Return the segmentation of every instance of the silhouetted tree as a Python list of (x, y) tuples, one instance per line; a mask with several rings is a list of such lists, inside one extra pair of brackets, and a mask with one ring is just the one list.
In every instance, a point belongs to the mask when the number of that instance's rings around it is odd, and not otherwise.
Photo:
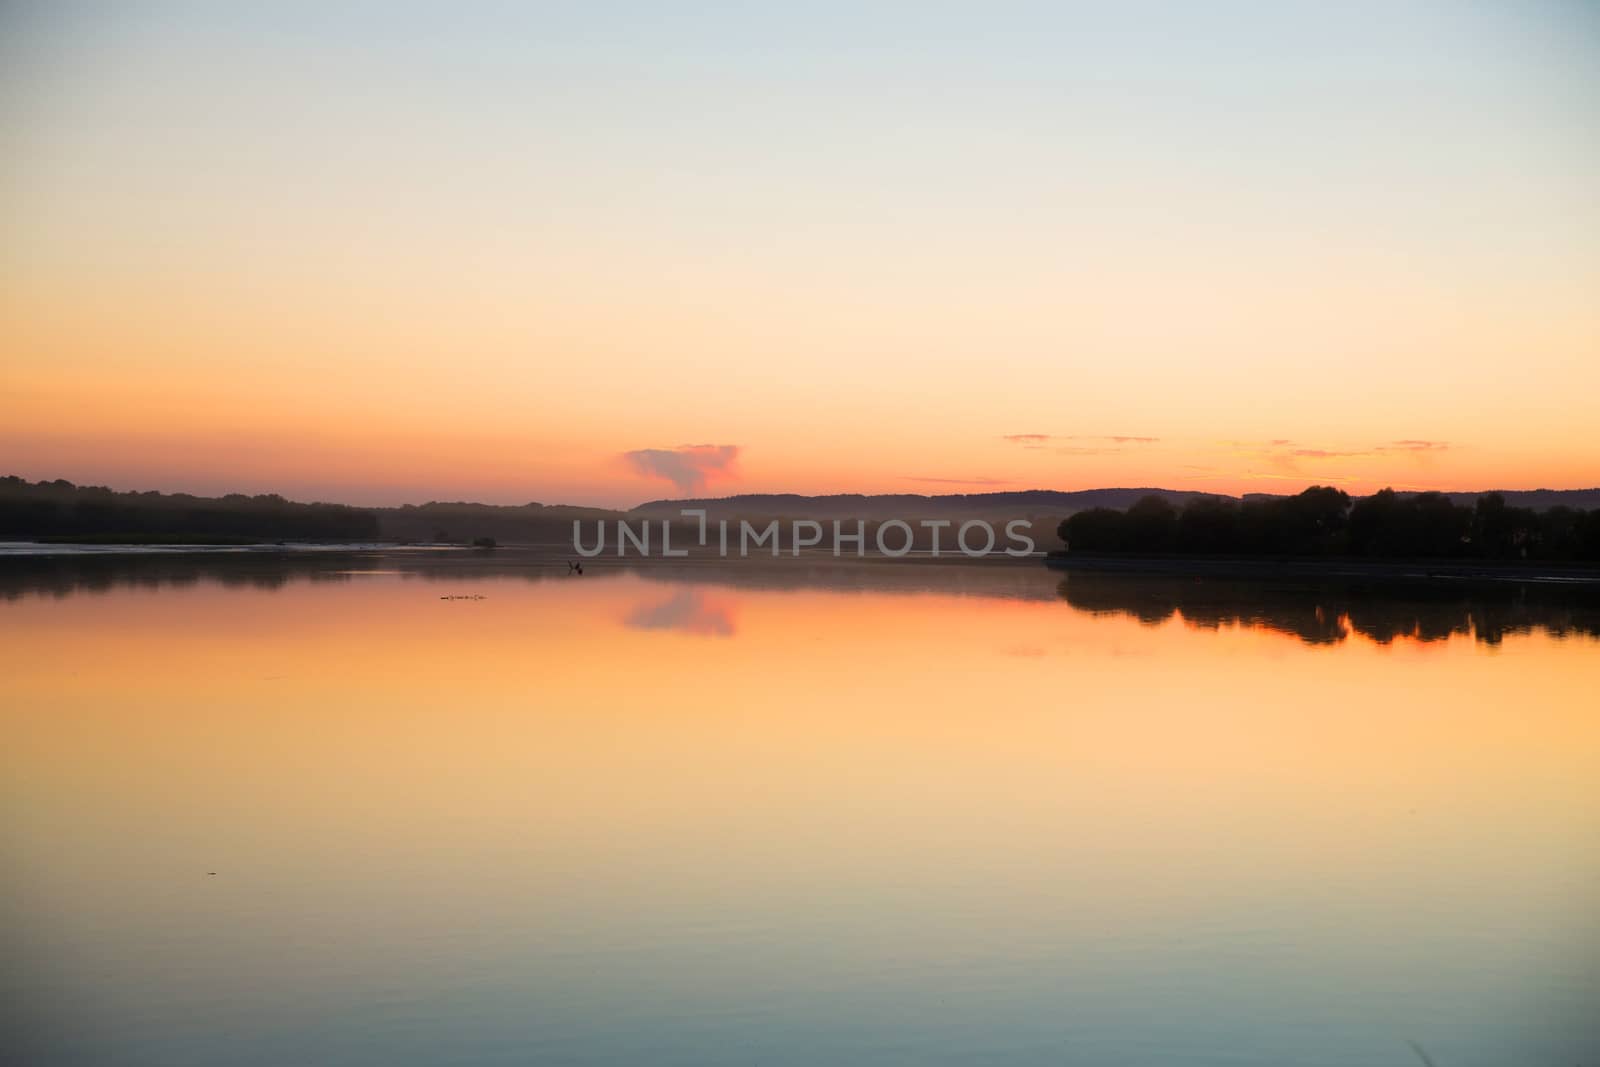
[(1485, 494), (1473, 507), (1458, 505), (1441, 492), (1400, 495), (1390, 487), (1353, 502), (1344, 491), (1315, 485), (1292, 497), (1248, 499), (1241, 503), (1221, 498), (1194, 498), (1178, 513), (1160, 496), (1144, 497), (1125, 512), (1100, 508), (1078, 513), (1062, 523), (1059, 532), (1073, 551), (1253, 555), (1349, 555), (1379, 557), (1600, 560), (1600, 510), (1586, 512), (1561, 506), (1543, 512), (1507, 506), (1500, 493)]
[(1525, 558), (1532, 554), (1537, 554), (1539, 523), (1533, 510), (1508, 506), (1500, 493), (1489, 493), (1479, 498), (1475, 510), (1472, 535), (1479, 548), (1479, 554), (1492, 558)]
[(1366, 556), (1398, 555), (1403, 553), (1395, 542), (1402, 504), (1398, 494), (1391, 488), (1386, 488), (1370, 496), (1356, 500), (1348, 516), (1348, 546), (1352, 554)]
[(1322, 554), (1342, 550), (1344, 546), (1343, 538), (1350, 501), (1348, 494), (1333, 487), (1313, 486), (1282, 502), (1289, 539), (1288, 550), (1295, 553)]
[(1412, 525), (1414, 541), (1407, 554), (1437, 558), (1448, 558), (1465, 554), (1471, 543), (1471, 510), (1456, 505), (1442, 493), (1426, 492), (1411, 498), (1409, 504), (1414, 514)]
[(1075, 513), (1061, 523), (1058, 532), (1061, 537), (1074, 551), (1093, 552), (1115, 552), (1124, 550), (1124, 535), (1125, 517), (1123, 511), (1107, 508), (1093, 508)]
[(1235, 552), (1239, 550), (1240, 528), (1240, 510), (1237, 502), (1223, 498), (1195, 498), (1185, 506), (1178, 519), (1177, 548), (1180, 552), (1206, 554)]
[(1577, 546), (1577, 558), (1585, 560), (1600, 560), (1600, 509), (1595, 509), (1581, 514), (1581, 518), (1575, 522), (1578, 531)]
[(1169, 552), (1175, 550), (1177, 535), (1177, 512), (1170, 502), (1158, 495), (1147, 495), (1140, 499), (1126, 511), (1123, 533), (1124, 546), (1129, 550), (1150, 553)]

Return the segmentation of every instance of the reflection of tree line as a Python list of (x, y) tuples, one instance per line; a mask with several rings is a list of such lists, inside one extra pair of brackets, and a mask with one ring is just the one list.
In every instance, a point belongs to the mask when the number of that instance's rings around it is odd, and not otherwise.
[(100, 593), (119, 588), (153, 589), (194, 587), (203, 584), (274, 591), (294, 581), (346, 581), (351, 567), (371, 566), (372, 556), (345, 553), (291, 554), (220, 553), (213, 555), (113, 555), (17, 556), (0, 558), (0, 599), (16, 599), (28, 593), (63, 597), (78, 592)]
[(1352, 632), (1382, 644), (1406, 637), (1428, 642), (1469, 634), (1485, 644), (1498, 644), (1505, 636), (1538, 630), (1557, 636), (1600, 636), (1600, 594), (1586, 588), (1506, 583), (1465, 588), (1349, 582), (1312, 585), (1229, 581), (1189, 577), (1111, 575), (1077, 572), (1059, 582), (1058, 594), (1076, 609), (1094, 614), (1126, 615), (1152, 626), (1179, 615), (1190, 626), (1211, 629), (1234, 625), (1289, 634), (1309, 644), (1333, 644), (1345, 640)]
[(117, 588), (182, 588), (205, 584), (273, 591), (298, 582), (347, 581), (364, 572), (393, 572), (410, 579), (456, 582), (505, 577), (527, 580), (589, 580), (626, 572), (621, 568), (591, 567), (581, 579), (568, 575), (564, 555), (534, 552), (477, 552), (468, 550), (340, 549), (314, 550), (277, 549), (273, 550), (217, 550), (197, 552), (92, 552), (57, 555), (0, 555), (0, 599), (15, 599), (25, 594), (64, 596), (76, 592), (101, 592)]
[(145, 588), (193, 586), (202, 582), (270, 590), (299, 581), (346, 580), (352, 571), (380, 569), (423, 580), (511, 579), (595, 582), (630, 574), (655, 582), (754, 591), (826, 590), (836, 592), (928, 593), (1038, 600), (1053, 600), (1052, 582), (1037, 562), (1005, 559), (982, 562), (953, 560), (938, 561), (772, 559), (748, 560), (691, 559), (614, 561), (605, 559), (587, 561), (581, 578), (568, 572), (568, 553), (504, 548), (493, 553), (382, 549), (358, 551), (266, 551), (163, 554), (86, 553), (55, 556), (0, 556), (0, 598), (15, 598), (26, 593), (65, 595), (75, 591), (102, 591), (120, 586)]
[(389, 552), (239, 553), (208, 555), (79, 555), (44, 557), (0, 557), (0, 600), (31, 594), (58, 596), (123, 588), (185, 588), (206, 583), (271, 591), (296, 582), (349, 581), (353, 572), (382, 569), (415, 579), (449, 581), (498, 578), (589, 583), (629, 573), (667, 584), (758, 591), (822, 590), (836, 592), (960, 595), (988, 598), (1039, 600), (1058, 595), (1074, 608), (1092, 613), (1125, 615), (1153, 624), (1180, 615), (1191, 626), (1243, 625), (1286, 633), (1312, 644), (1337, 643), (1353, 632), (1383, 643), (1405, 635), (1429, 641), (1469, 633), (1485, 643), (1497, 643), (1505, 634), (1539, 631), (1600, 636), (1600, 590), (1587, 586), (1532, 583), (1425, 583), (1354, 581), (1295, 582), (1075, 572), (1056, 585), (1038, 564), (937, 564), (889, 561), (813, 564), (802, 561), (597, 565), (582, 578), (569, 577), (561, 557), (535, 553), (417, 553)]

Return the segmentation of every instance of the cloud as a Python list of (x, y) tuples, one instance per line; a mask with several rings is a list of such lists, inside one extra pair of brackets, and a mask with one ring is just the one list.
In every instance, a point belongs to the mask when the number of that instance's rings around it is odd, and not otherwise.
[(995, 486), (1012, 484), (1012, 480), (987, 477), (965, 478), (951, 478), (916, 476), (903, 476), (904, 480), (920, 482), (957, 485)]
[(1289, 454), (1297, 457), (1317, 459), (1370, 457), (1398, 454), (1417, 454), (1443, 451), (1450, 447), (1448, 443), (1428, 440), (1408, 439), (1356, 450), (1335, 450), (1308, 448), (1294, 448)]
[(1343, 449), (1304, 447), (1289, 439), (1274, 439), (1266, 442), (1239, 441), (1235, 440), (1219, 442), (1236, 456), (1264, 461), (1281, 474), (1258, 476), (1269, 477), (1290, 476), (1295, 477), (1312, 476), (1326, 478), (1332, 477), (1324, 467), (1321, 474), (1309, 475), (1302, 471), (1301, 461), (1319, 464), (1325, 461), (1352, 460), (1381, 460), (1406, 455), (1419, 465), (1429, 465), (1432, 456), (1451, 448), (1448, 442), (1425, 439), (1402, 439), (1363, 448)]
[(670, 481), (680, 492), (690, 493), (702, 490), (713, 475), (730, 472), (740, 451), (740, 445), (682, 445), (674, 449), (643, 449), (626, 452), (622, 455), (637, 473), (643, 476)]
[(1053, 442), (1099, 442), (1117, 447), (1090, 447), (1082, 445), (1057, 446), (1054, 450), (1060, 454), (1079, 455), (1097, 455), (1120, 451), (1124, 445), (1154, 444), (1160, 441), (1159, 437), (1128, 435), (1062, 435), (1035, 433), (1001, 434), (1001, 440), (1030, 449), (1042, 448)]
[(1345, 451), (1305, 448), (1298, 448), (1292, 450), (1289, 454), (1298, 458), (1321, 459), (1350, 458), (1367, 456), (1375, 454), (1373, 450)]

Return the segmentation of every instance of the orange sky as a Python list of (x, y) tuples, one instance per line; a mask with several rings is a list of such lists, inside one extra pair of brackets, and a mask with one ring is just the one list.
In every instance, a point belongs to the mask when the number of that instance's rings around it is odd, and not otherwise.
[[(998, 20), (886, 8), (858, 23), (835, 11), (761, 13), (703, 26), (642, 15), (622, 30), (577, 15), (438, 23), (400, 11), (382, 33), (338, 14), (267, 31), (242, 12), (153, 8), (141, 15), (5, 14), (0, 133), (0, 472), (143, 489), (264, 492), (371, 503), (456, 499), (622, 504), (688, 492), (931, 492), (1139, 485), (1219, 490), (1577, 487), (1600, 485), (1594, 397), (1600, 394), (1599, 27), (1573, 8), (1532, 4), (1511, 11), (1261, 12), (1199, 31), (1178, 12), (1153, 31), (1107, 13)], [(626, 454), (698, 445), (737, 449), (734, 462), (677, 484)]]

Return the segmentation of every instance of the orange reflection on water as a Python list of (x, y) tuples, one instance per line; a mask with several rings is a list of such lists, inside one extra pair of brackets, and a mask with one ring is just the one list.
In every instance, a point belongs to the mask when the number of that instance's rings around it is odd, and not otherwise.
[[(1042, 571), (1023, 597), (823, 588), (753, 588), (636, 573), (576, 580), (386, 574), (290, 584), (275, 592), (204, 585), (19, 599), (0, 606), (0, 667), (6, 679), (5, 844), (25, 912), (108, 929), (145, 952), (171, 924), (225, 923), (254, 970), (242, 977), (200, 948), (171, 949), (223, 987), (329, 984), (330, 952), (387, 974), (415, 943), (483, 952), (509, 929), (578, 951), (596, 929), (652, 937), (681, 923), (741, 923), (778, 932), (827, 921), (835, 960), (919, 959), (1060, 941), (1198, 936), (1219, 924), (1275, 922), (1341, 973), (1477, 964), (1486, 951), (1517, 975), (1570, 967), (1591, 945), (1600, 724), (1587, 697), (1600, 670), (1600, 641), (1532, 630), (1491, 646), (1460, 632), (1436, 641), (1375, 641), (1353, 630), (1335, 644), (1312, 644), (1265, 625), (1081, 610)], [(211, 869), (230, 880), (227, 906), (190, 876)], [(314, 943), (289, 953), (274, 941), (310, 932)]]

